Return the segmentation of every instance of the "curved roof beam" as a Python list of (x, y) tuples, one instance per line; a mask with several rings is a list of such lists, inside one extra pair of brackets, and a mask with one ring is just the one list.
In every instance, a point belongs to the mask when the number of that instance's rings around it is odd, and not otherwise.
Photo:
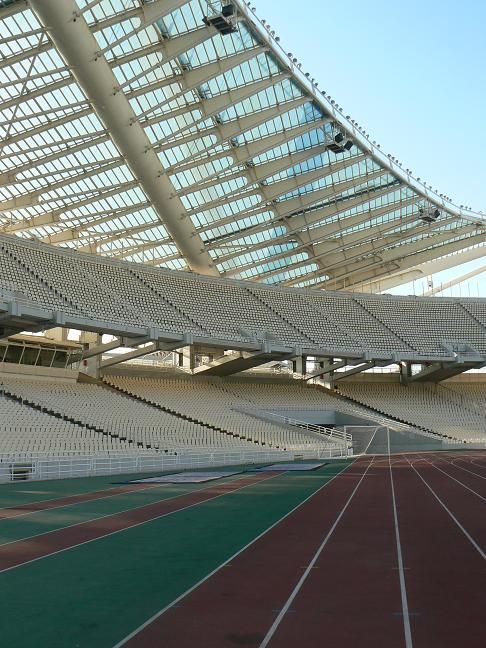
[(486, 223), (486, 216), (467, 209), (461, 208), (438, 194), (403, 169), (401, 165), (385, 154), (374, 144), (348, 119), (344, 115), (339, 108), (324, 95), (317, 88), (301, 71), (246, 4), (243, 0), (234, 0), (239, 12), (251, 26), (260, 39), (271, 47), (272, 52), (284, 69), (289, 69), (296, 82), (326, 114), (330, 114), (335, 122), (341, 126), (352, 138), (361, 150), (368, 152), (370, 157), (400, 180), (412, 188), (421, 197), (446, 211), (450, 214), (475, 223)]
[[(485, 246), (482, 245), (453, 253), (435, 260), (421, 264), (409, 270), (405, 270), (387, 277), (361, 284), (355, 284), (354, 290), (361, 292), (382, 292), (413, 281), (418, 280), (437, 273), (469, 262), (485, 256)], [(438, 292), (446, 289), (446, 284), (442, 284), (440, 290), (425, 292), (424, 296)], [(458, 284), (459, 280), (453, 280), (452, 284)], [(467, 275), (463, 275), (460, 279), (464, 280)], [(474, 273), (479, 272), (475, 269)]]
[(205, 250), (201, 239), (194, 231), (191, 223), (179, 198), (174, 195), (174, 190), (156, 153), (127, 98), (124, 93), (118, 91), (118, 82), (109, 64), (103, 56), (98, 56), (99, 47), (76, 3), (72, 0), (31, 0), (31, 5), (39, 20), (44, 25), (62, 57), (71, 68), (76, 79), (102, 121), (109, 130), (114, 143), (118, 148), (152, 204), (161, 221), (165, 226), (192, 270), (209, 275), (218, 274), (209, 255)]
[(438, 236), (435, 242), (442, 245), (419, 245), (419, 241), (414, 244), (408, 244), (383, 252), (378, 256), (368, 258), (366, 261), (353, 263), (353, 267), (344, 270), (338, 275), (314, 285), (318, 287), (322, 287), (330, 289), (354, 290), (354, 286), (368, 285), (374, 280), (384, 276), (385, 269), (387, 276), (391, 272), (395, 273), (402, 270), (416, 267), (422, 264), (471, 247), (475, 245), (482, 244), (486, 241), (486, 233), (477, 234), (451, 241), (454, 236), (461, 236), (456, 232), (453, 236), (444, 234)]

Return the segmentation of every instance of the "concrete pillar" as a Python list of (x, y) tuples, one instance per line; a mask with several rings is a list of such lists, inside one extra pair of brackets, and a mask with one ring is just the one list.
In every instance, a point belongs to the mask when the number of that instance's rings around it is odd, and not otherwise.
[(400, 383), (404, 384), (408, 384), (410, 381), (412, 374), (412, 363), (408, 361), (406, 362), (402, 362), (399, 364), (400, 372)]
[(44, 332), (46, 336), (55, 340), (63, 343), (68, 341), (68, 337), (69, 329), (60, 327), (54, 327), (56, 328), (48, 329)]
[[(102, 359), (102, 354), (100, 354), (81, 361), (80, 366), (80, 372), (98, 379), (100, 378), (100, 367)], [(102, 335), (94, 332), (82, 331), (80, 338), (80, 342), (86, 350), (102, 343)]]
[(293, 369), (293, 373), (298, 375), (302, 377), (305, 375), (306, 371), (306, 357), (304, 356), (299, 356), (292, 360)]

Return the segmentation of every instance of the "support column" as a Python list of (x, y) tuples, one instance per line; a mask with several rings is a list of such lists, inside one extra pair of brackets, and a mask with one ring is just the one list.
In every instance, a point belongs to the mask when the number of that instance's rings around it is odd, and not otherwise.
[(408, 361), (406, 362), (400, 362), (399, 366), (400, 370), (400, 383), (405, 384), (405, 385), (409, 383), (412, 376), (412, 363)]
[(179, 352), (179, 366), (191, 372), (193, 372), (196, 366), (196, 355), (195, 350), (193, 345), (184, 348)]
[[(100, 378), (100, 371), (102, 356), (103, 355), (99, 354), (92, 357), (82, 360), (80, 366), (80, 372), (98, 379)], [(80, 342), (84, 346), (85, 350), (102, 344), (102, 335), (93, 332), (81, 331)]]
[(298, 375), (303, 378), (305, 376), (306, 372), (306, 357), (304, 356), (298, 356), (292, 361), (293, 367), (293, 373)]

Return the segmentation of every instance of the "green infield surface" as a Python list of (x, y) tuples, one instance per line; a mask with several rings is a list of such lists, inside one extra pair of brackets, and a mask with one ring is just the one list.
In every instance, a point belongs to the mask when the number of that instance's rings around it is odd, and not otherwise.
[(350, 460), (338, 460), (310, 472), (255, 473), (245, 472), (213, 482), (198, 484), (127, 484), (141, 475), (129, 475), (15, 484), (0, 486), (0, 646), (66, 648), (107, 648), (115, 645), (151, 617), (205, 577), (349, 466)]

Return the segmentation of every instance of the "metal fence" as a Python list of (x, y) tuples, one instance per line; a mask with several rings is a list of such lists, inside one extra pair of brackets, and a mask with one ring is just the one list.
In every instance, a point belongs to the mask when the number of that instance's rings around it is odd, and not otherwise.
[(52, 456), (39, 453), (32, 455), (6, 454), (0, 455), (0, 482), (56, 479), (100, 475), (125, 474), (158, 471), (167, 471), (235, 465), (260, 464), (271, 462), (330, 458), (336, 456), (332, 449), (315, 448), (315, 450), (271, 451), (224, 451), (219, 449), (194, 452), (180, 452), (169, 454), (145, 453), (131, 454), (115, 452), (111, 453), (91, 455)]

